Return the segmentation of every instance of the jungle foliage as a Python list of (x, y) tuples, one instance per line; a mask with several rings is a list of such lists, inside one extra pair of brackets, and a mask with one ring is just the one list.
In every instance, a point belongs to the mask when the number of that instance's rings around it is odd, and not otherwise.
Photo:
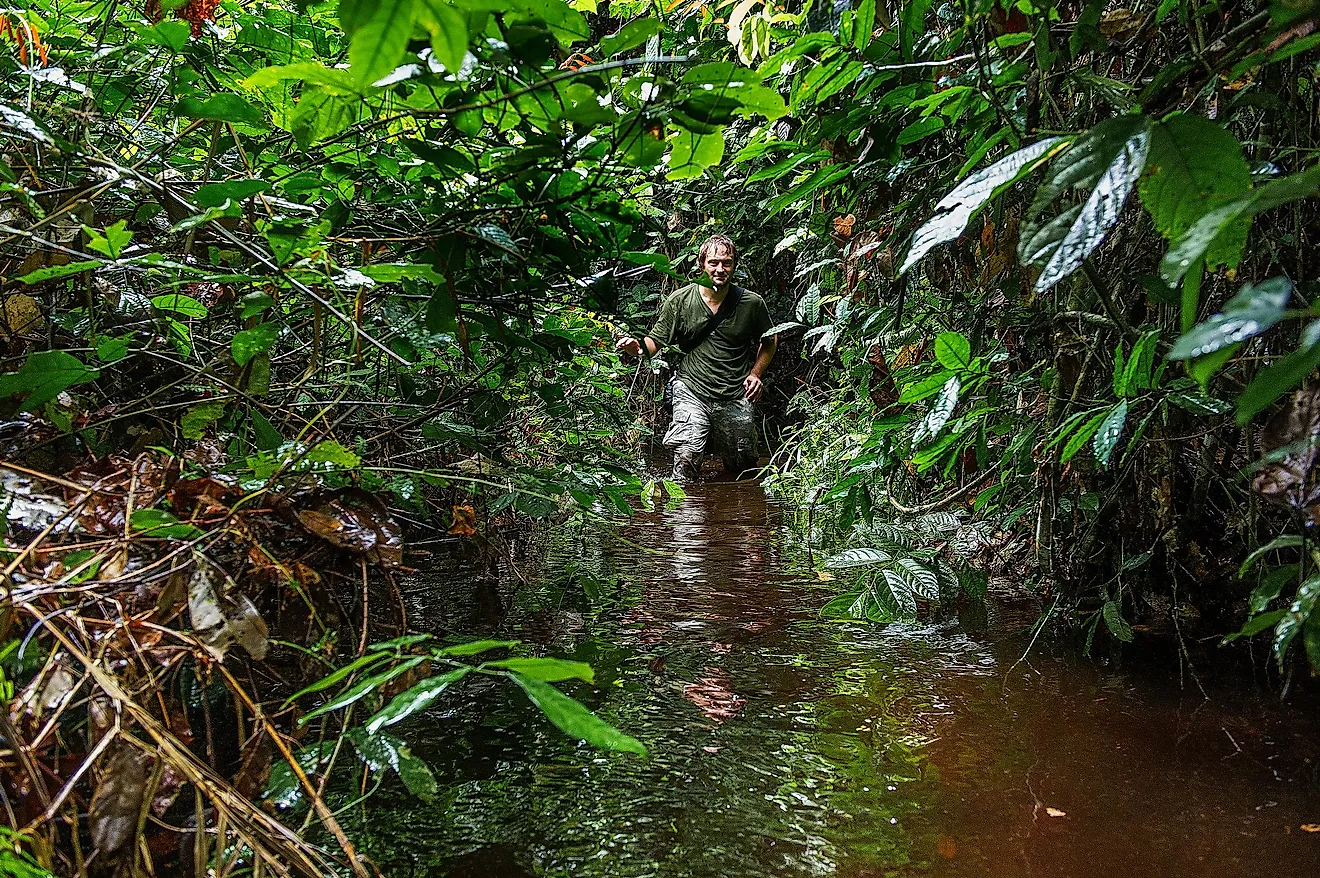
[[(0, 288), (3, 299), (0, 452), (5, 464), (4, 740), (27, 742), (4, 772), (25, 806), (9, 812), (21, 868), (79, 872), (89, 855), (137, 869), (144, 860), (316, 874), (329, 856), (249, 800), (308, 806), (350, 869), (364, 869), (326, 802), (354, 798), (328, 779), (347, 740), (367, 768), (425, 796), (428, 778), (388, 726), (430, 706), (462, 678), (509, 678), (566, 733), (611, 750), (645, 750), (550, 684), (591, 681), (589, 667), (523, 654), (470, 665), (460, 644), (410, 638), (405, 604), (381, 621), (402, 563), (405, 530), (449, 532), (434, 545), (491, 563), (503, 550), (499, 529), (517, 516), (571, 527), (682, 492), (639, 476), (635, 443), (645, 432), (628, 409), (640, 382), (612, 354), (613, 335), (642, 330), (662, 288), (689, 274), (698, 242), (716, 228), (739, 238), (748, 284), (765, 292), (805, 362), (778, 370), (797, 425), (774, 456), (766, 484), (807, 509), (841, 579), (863, 570), (830, 614), (889, 619), (956, 592), (983, 597), (986, 574), (1032, 566), (1071, 620), (1124, 642), (1163, 627), (1269, 634), (1281, 669), (1320, 664), (1320, 563), (1312, 544), (1320, 401), (1308, 384), (1320, 360), (1315, 257), (1317, 9), (1313, 2), (905, 2), (650, 4), (636, 0), (340, 0), (336, 2), (38, 0), (0, 11)], [(170, 837), (144, 830), (180, 813), (206, 831)], [(952, 558), (970, 517), (983, 540)]]

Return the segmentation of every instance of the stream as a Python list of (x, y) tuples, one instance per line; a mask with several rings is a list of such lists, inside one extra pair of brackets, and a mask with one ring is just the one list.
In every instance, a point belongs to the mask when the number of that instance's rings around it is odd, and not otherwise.
[(639, 513), (609, 537), (564, 540), (533, 569), (474, 591), (472, 568), (436, 567), (417, 576), (406, 591), (412, 618), (432, 620), (438, 631), (521, 637), (541, 653), (588, 661), (596, 670), (596, 686), (564, 684), (567, 691), (650, 748), (649, 759), (597, 751), (559, 734), (509, 686), (477, 688), (400, 729), (440, 779), (440, 796), (428, 804), (399, 793), (377, 796), (351, 822), (366, 851), (387, 876), (879, 876), (1153, 876), (1320, 876), (1320, 718), (1241, 685), (1203, 695), (1172, 666), (1134, 674), (1076, 656), (1076, 646), (1039, 643), (1021, 660), (1037, 610), (991, 609), (989, 626), (968, 635), (953, 621), (879, 625), (827, 623), (817, 612), (839, 589), (809, 573), (776, 509), (752, 482), (703, 484), (673, 509)]

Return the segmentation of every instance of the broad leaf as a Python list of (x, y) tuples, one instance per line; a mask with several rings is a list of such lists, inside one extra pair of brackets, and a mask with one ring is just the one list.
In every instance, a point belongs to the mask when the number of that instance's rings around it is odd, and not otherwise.
[[(1019, 254), (1022, 261), (1040, 267), (1041, 273), (1035, 284), (1036, 291), (1045, 291), (1076, 270), (1101, 242), (1118, 219), (1128, 195), (1143, 171), (1148, 147), (1148, 121), (1145, 117), (1127, 116), (1103, 121), (1082, 136), (1054, 162), (1034, 199), (1020, 239)], [(1044, 214), (1062, 194), (1073, 188), (1091, 190), (1085, 201), (1046, 220)]]
[(1064, 139), (1055, 137), (1036, 142), (1001, 159), (990, 166), (967, 177), (937, 203), (935, 216), (920, 227), (915, 234), (912, 246), (900, 269), (900, 274), (906, 272), (934, 247), (955, 239), (962, 234), (971, 218), (983, 205), (1046, 161), (1066, 145)]
[[(1181, 113), (1152, 126), (1146, 174), (1140, 186), (1141, 200), (1165, 239), (1176, 240), (1208, 213), (1245, 194), (1250, 189), (1250, 172), (1237, 139), (1222, 127), (1200, 116)], [(1205, 254), (1206, 267), (1212, 269), (1220, 265), (1236, 266), (1246, 242), (1247, 224), (1239, 223), (1219, 234)]]
[(173, 312), (189, 318), (201, 318), (207, 315), (208, 309), (199, 301), (189, 296), (178, 293), (171, 293), (156, 296), (152, 298), (151, 302), (154, 307), (160, 310)]
[(355, 79), (359, 85), (374, 83), (393, 71), (402, 58), (412, 33), (415, 16), (414, 0), (373, 0), (374, 11), (366, 23), (353, 33), (349, 51), (350, 66)]
[(1282, 277), (1275, 277), (1256, 285), (1246, 284), (1225, 306), (1223, 311), (1201, 322), (1177, 340), (1167, 356), (1171, 360), (1183, 360), (1201, 357), (1260, 334), (1274, 325), (1283, 318), (1293, 288), (1291, 282)]
[(231, 340), (231, 353), (236, 364), (243, 367), (255, 356), (266, 351), (274, 344), (280, 333), (280, 325), (273, 323), (262, 323), (255, 327), (237, 332)]
[(844, 551), (826, 560), (824, 566), (831, 569), (842, 569), (868, 566), (891, 561), (891, 555), (881, 550), (872, 548), (852, 548)]
[(380, 771), (388, 767), (396, 772), (410, 793), (426, 801), (433, 799), (438, 788), (434, 775), (424, 761), (413, 755), (408, 744), (401, 739), (385, 733), (369, 733), (362, 729), (351, 729), (345, 735), (354, 745), (363, 761), (374, 771)]
[(1107, 466), (1125, 425), (1128, 411), (1127, 401), (1123, 400), (1108, 413), (1096, 431), (1093, 444), (1094, 452), (1097, 460), (1103, 468)]
[(580, 703), (543, 681), (512, 672), (511, 677), (525, 692), (529, 698), (555, 726), (565, 733), (602, 749), (635, 753), (643, 756), (647, 755), (647, 749), (641, 742), (625, 734), (599, 718)]
[(486, 663), (484, 667), (508, 670), (524, 676), (547, 682), (557, 682), (570, 679), (577, 679), (594, 684), (594, 672), (588, 663), (551, 658), (516, 657)]
[(956, 375), (946, 381), (939, 395), (932, 404), (930, 409), (918, 426), (913, 437), (914, 446), (930, 438), (935, 438), (948, 422), (957, 404), (961, 387), (959, 379)]
[(74, 356), (64, 351), (40, 351), (30, 355), (17, 372), (0, 374), (0, 399), (22, 394), (17, 411), (34, 411), (57, 396), (67, 388), (96, 379), (99, 375), (98, 371), (87, 366)]

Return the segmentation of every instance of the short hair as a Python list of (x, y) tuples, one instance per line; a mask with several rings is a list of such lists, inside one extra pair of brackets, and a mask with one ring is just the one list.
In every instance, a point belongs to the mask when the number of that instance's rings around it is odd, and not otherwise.
[(713, 251), (726, 249), (737, 264), (738, 255), (736, 246), (731, 238), (723, 234), (713, 234), (704, 241), (699, 249), (698, 258), (699, 266), (704, 264), (707, 258)]

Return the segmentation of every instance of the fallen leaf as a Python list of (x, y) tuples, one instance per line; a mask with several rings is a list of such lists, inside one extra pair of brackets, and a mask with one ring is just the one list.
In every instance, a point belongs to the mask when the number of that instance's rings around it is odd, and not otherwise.
[(1067, 816), (1066, 812), (1060, 809), (1052, 807), (1046, 807), (1045, 811), (1048, 816), (1054, 818), (1059, 818)]
[(230, 645), (237, 642), (254, 658), (260, 660), (264, 658), (268, 647), (268, 629), (256, 607), (246, 595), (226, 589), (227, 577), (207, 564), (197, 566), (189, 585), (188, 602), (193, 627), (209, 653), (218, 661), (222, 661)]
[(396, 568), (402, 565), (403, 541), (402, 531), (381, 501), (373, 495), (360, 489), (348, 489), (336, 497), (326, 501), (313, 508), (299, 510), (296, 515), (307, 529), (337, 546), (362, 554), (388, 568)]
[(116, 742), (104, 764), (100, 779), (91, 802), (90, 817), (92, 840), (102, 857), (113, 854), (124, 846), (135, 833), (149, 771), (147, 757), (134, 747)]
[(1307, 823), (1300, 826), (1301, 831), (1309, 833), (1320, 833), (1320, 823)]
[(951, 859), (955, 857), (957, 853), (957, 845), (952, 837), (945, 835), (941, 835), (937, 840), (936, 846), (938, 855), (946, 859)]
[(453, 521), (447, 533), (454, 535), (470, 536), (476, 534), (475, 519), (476, 514), (473, 507), (465, 505), (461, 506), (455, 504), (452, 508)]

